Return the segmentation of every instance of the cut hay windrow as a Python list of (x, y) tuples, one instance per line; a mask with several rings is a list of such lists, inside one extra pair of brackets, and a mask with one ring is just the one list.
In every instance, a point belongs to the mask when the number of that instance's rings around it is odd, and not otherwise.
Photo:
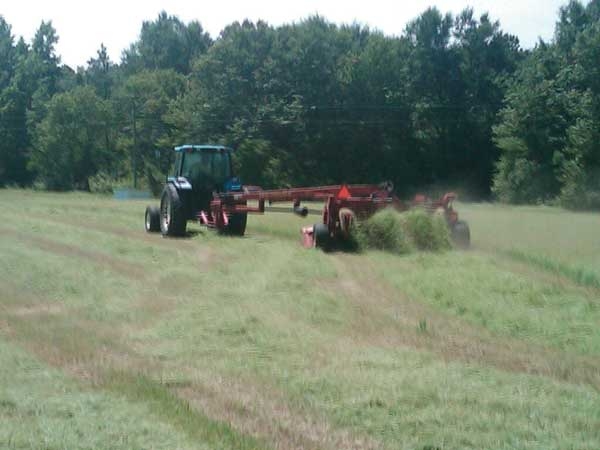
[(387, 251), (398, 254), (407, 254), (417, 250), (426, 251), (443, 251), (451, 248), (449, 229), (443, 217), (429, 214), (422, 210), (417, 209), (401, 213), (395, 211), (390, 208), (379, 212), (356, 226), (354, 237), (359, 249), (363, 250), (372, 249)]

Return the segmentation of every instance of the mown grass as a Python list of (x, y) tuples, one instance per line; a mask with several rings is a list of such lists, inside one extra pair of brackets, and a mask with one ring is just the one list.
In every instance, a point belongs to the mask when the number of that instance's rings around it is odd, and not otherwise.
[(105, 448), (129, 450), (134, 448), (207, 449), (214, 448), (209, 442), (193, 439), (175, 425), (161, 419), (161, 411), (156, 409), (146, 398), (137, 398), (132, 401), (107, 391), (84, 388), (58, 370), (51, 369), (13, 344), (1, 339), (0, 347), (0, 447), (4, 449), (76, 449), (80, 448), (95, 449)]
[(473, 241), (475, 248), (496, 253), (504, 253), (508, 256), (568, 278), (578, 283), (593, 287), (600, 287), (600, 240), (597, 233), (600, 228), (600, 215), (593, 213), (576, 213), (552, 207), (520, 207), (501, 205), (481, 204), (475, 205), (459, 205), (462, 214), (477, 225), (473, 230)]
[(529, 253), (515, 249), (506, 250), (507, 255), (515, 260), (522, 261), (560, 276), (564, 276), (578, 284), (595, 288), (600, 288), (600, 277), (597, 270), (593, 265), (585, 266), (578, 263), (567, 263), (558, 261), (542, 254)]
[(130, 401), (150, 404), (156, 415), (164, 419), (164, 421), (177, 427), (183, 431), (185, 435), (194, 441), (203, 443), (212, 449), (234, 449), (245, 450), (268, 449), (268, 444), (243, 435), (235, 431), (227, 424), (209, 419), (191, 407), (190, 403), (170, 391), (167, 386), (142, 374), (133, 375), (129, 373), (120, 371), (114, 371), (107, 374), (102, 383), (105, 388), (123, 395)]
[[(318, 372), (306, 373), (293, 384), (295, 395), (334, 417), (337, 423), (361, 429), (378, 438), (392, 448), (596, 448), (599, 444), (596, 427), (600, 418), (594, 394), (586, 388), (558, 385), (542, 378), (512, 374), (480, 367), (452, 363), (446, 364), (429, 355), (401, 348), (391, 351), (375, 347), (364, 347), (353, 353), (352, 357), (335, 357), (329, 365)], [(568, 417), (562, 415), (569, 410)]]
[[(498, 235), (497, 220), (509, 223), (514, 210), (484, 206), (466, 206), (459, 211), (471, 224), (475, 249), (469, 252), (421, 253), (403, 256), (371, 251), (364, 254), (330, 253), (303, 250), (298, 244), (300, 226), (314, 221), (278, 214), (250, 217), (247, 236), (240, 239), (209, 234), (194, 226), (188, 239), (164, 239), (142, 233), (143, 202), (122, 202), (81, 194), (44, 194), (21, 191), (0, 191), (0, 312), (0, 343), (26, 349), (41, 368), (54, 374), (47, 387), (60, 391), (63, 382), (79, 392), (101, 396), (116, 408), (136, 410), (158, 424), (154, 445), (132, 443), (131, 448), (188, 448), (186, 442), (224, 448), (600, 448), (600, 362), (599, 304), (596, 288), (562, 280), (551, 270), (506, 256), (512, 244)], [(572, 226), (588, 227), (594, 221), (585, 216), (572, 215)], [(100, 433), (95, 448), (111, 448), (110, 435)], [(165, 441), (162, 429), (173, 429), (182, 444)], [(57, 415), (51, 429), (70, 428), (70, 421)], [(124, 420), (122, 426), (143, 435), (143, 426)], [(544, 253), (544, 246), (529, 242), (523, 251)], [(31, 441), (43, 448), (44, 431), (31, 435)], [(543, 224), (533, 209), (527, 212), (534, 224)], [(573, 261), (564, 244), (560, 261)], [(11, 422), (8, 433), (21, 433), (19, 424)], [(81, 406), (81, 416), (92, 417), (93, 409)], [(585, 263), (594, 270), (594, 256), (589, 253)], [(15, 364), (10, 357), (4, 361), (9, 372)], [(57, 402), (67, 404), (70, 398), (57, 396)], [(1, 382), (12, 393), (14, 382)], [(557, 254), (549, 248), (548, 259)]]
[(566, 289), (548, 279), (524, 276), (515, 270), (497, 263), (492, 256), (476, 254), (464, 254), (459, 258), (453, 253), (442, 255), (421, 254), (400, 260), (384, 254), (371, 256), (390, 284), (401, 290), (414, 301), (426, 303), (443, 312), (489, 330), (500, 336), (522, 339), (536, 344), (585, 355), (600, 355), (600, 335), (597, 325), (600, 321), (600, 301), (595, 295), (573, 289)]

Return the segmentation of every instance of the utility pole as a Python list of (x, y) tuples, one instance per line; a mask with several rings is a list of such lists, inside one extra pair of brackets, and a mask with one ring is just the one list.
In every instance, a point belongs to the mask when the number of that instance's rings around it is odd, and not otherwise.
[(133, 145), (131, 157), (132, 162), (133, 182), (133, 188), (137, 190), (137, 139), (136, 116), (136, 104), (134, 99), (132, 102), (132, 111), (133, 141)]

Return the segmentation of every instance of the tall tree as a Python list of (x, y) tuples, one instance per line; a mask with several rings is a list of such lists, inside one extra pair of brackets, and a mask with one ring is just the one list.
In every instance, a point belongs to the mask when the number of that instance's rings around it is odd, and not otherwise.
[(600, 149), (598, 130), (600, 126), (600, 73), (596, 63), (600, 55), (600, 0), (593, 0), (584, 7), (579, 1), (571, 1), (561, 9), (555, 32), (555, 41), (548, 44), (541, 42), (521, 67), (508, 93), (506, 105), (500, 116), (500, 122), (494, 130), (495, 138), (501, 152), (494, 181), (494, 190), (500, 199), (515, 202), (533, 202), (541, 200), (559, 200), (567, 207), (600, 209)]
[(442, 183), (447, 177), (447, 170), (452, 166), (452, 129), (456, 123), (456, 113), (461, 92), (458, 60), (449, 45), (453, 21), (450, 14), (443, 15), (435, 8), (429, 8), (406, 27), (406, 36), (411, 44), (412, 50), (408, 60), (410, 102), (413, 106), (412, 123), (415, 135), (415, 150), (419, 155), (421, 166), (419, 170), (423, 183)]
[(86, 81), (95, 88), (97, 95), (106, 100), (106, 99), (110, 98), (113, 81), (112, 63), (108, 54), (107, 49), (102, 43), (100, 48), (97, 52), (97, 56), (87, 61), (87, 68), (85, 72)]
[(61, 69), (59, 66), (60, 59), (56, 54), (55, 46), (58, 41), (58, 36), (51, 22), (45, 22), (43, 20), (35, 35), (27, 59), (20, 68), (24, 77), (31, 83), (29, 88), (32, 89), (30, 93), (31, 99), (29, 103), (28, 118), (30, 125), (31, 130), (44, 118), (47, 104), (54, 94), (58, 92)]
[(7, 105), (8, 102), (6, 89), (10, 83), (14, 70), (14, 39), (11, 32), (11, 27), (0, 15), (0, 186), (6, 183), (8, 178), (13, 172), (11, 161), (14, 149), (10, 137), (12, 133), (10, 117), (13, 113)]
[(0, 186), (9, 183), (25, 184), (31, 180), (26, 168), (27, 160), (28, 135), (26, 120), (26, 110), (28, 103), (28, 94), (27, 85), (21, 83), (22, 77), (21, 69), (29, 51), (22, 38), (14, 46), (14, 39), (11, 33), (11, 26), (0, 16)]
[(14, 73), (15, 57), (14, 38), (12, 35), (11, 27), (0, 14), (0, 91), (7, 87)]
[(538, 45), (534, 53), (520, 69), (516, 81), (507, 94), (506, 105), (500, 114), (500, 122), (494, 129), (495, 141), (501, 152), (494, 183), (494, 191), (500, 200), (516, 203), (525, 203), (551, 200), (558, 194), (560, 187), (556, 176), (558, 155), (566, 145), (566, 131), (573, 120), (571, 104), (572, 98), (557, 77), (560, 68), (554, 48), (543, 43)]
[(478, 19), (474, 18), (473, 9), (466, 9), (456, 17), (453, 33), (454, 42), (453, 46), (457, 54), (462, 92), (455, 101), (457, 108), (454, 112), (458, 123), (454, 129), (451, 167), (454, 173), (452, 177), (464, 179), (470, 186), (481, 194), (489, 194), (495, 161), (499, 158), (498, 151), (492, 140), (492, 127), (502, 106), (508, 84), (522, 59), (523, 55), (516, 37), (503, 32), (498, 21), (492, 21), (486, 13)]
[(171, 153), (163, 151), (172, 145), (172, 127), (165, 119), (171, 102), (182, 94), (185, 86), (184, 77), (172, 70), (157, 70), (155, 71), (143, 71), (128, 78), (113, 95), (113, 100), (116, 104), (117, 123), (122, 125), (118, 146), (123, 153), (129, 156), (129, 165), (133, 178), (137, 181), (138, 174), (142, 175), (151, 189), (157, 190), (164, 180), (163, 175), (169, 168)]
[(47, 115), (35, 128), (35, 143), (30, 164), (48, 189), (58, 190), (73, 189), (89, 189), (89, 177), (95, 174), (100, 168), (109, 166), (114, 155), (108, 154), (104, 145), (105, 124), (111, 120), (108, 104), (96, 95), (92, 87), (79, 87), (70, 92), (55, 95), (47, 104)]
[(199, 22), (194, 21), (187, 25), (175, 16), (170, 16), (163, 10), (156, 20), (143, 22), (139, 41), (132, 45), (124, 54), (124, 61), (130, 72), (137, 71), (141, 69), (172, 69), (183, 74), (189, 73), (193, 60), (206, 52), (212, 42), (211, 38), (203, 29)]

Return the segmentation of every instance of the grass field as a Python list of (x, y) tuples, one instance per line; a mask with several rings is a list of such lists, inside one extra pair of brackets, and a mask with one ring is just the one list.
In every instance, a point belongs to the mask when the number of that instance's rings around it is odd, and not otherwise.
[(308, 251), (298, 246), (301, 218), (279, 214), (250, 217), (246, 238), (225, 238), (192, 225), (189, 239), (167, 239), (143, 233), (144, 202), (124, 202), (83, 194), (55, 194), (5, 190), (0, 192), (0, 448), (19, 449), (464, 449), (599, 449), (600, 441), (600, 215), (572, 213), (545, 207), (527, 208), (490, 205), (460, 205), (460, 214), (470, 223), (474, 246), (469, 252), (417, 253), (402, 257), (379, 252), (361, 254)]

